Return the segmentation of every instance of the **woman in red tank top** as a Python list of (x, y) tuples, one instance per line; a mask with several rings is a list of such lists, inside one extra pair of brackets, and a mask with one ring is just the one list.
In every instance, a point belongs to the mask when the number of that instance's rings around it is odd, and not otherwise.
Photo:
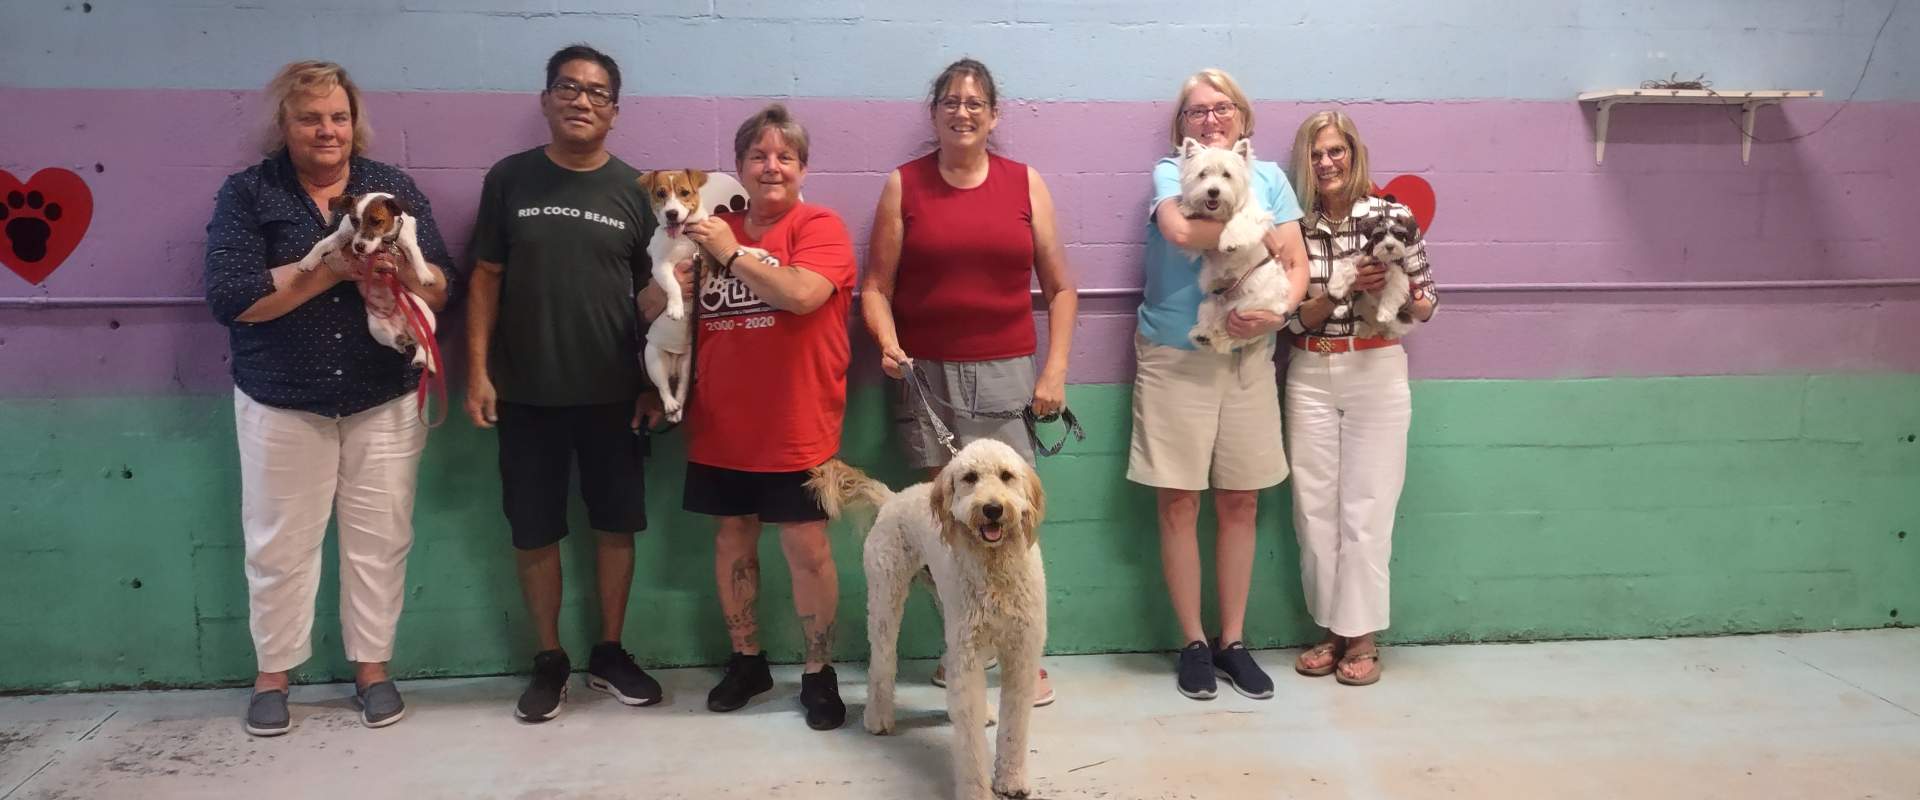
[[(939, 148), (892, 171), (876, 209), (861, 297), (862, 315), (881, 352), (881, 369), (898, 380), (909, 362), (923, 373), (939, 401), (931, 409), (897, 380), (889, 383), (898, 435), (913, 466), (934, 475), (950, 456), (934, 435), (931, 412), (956, 435), (956, 446), (984, 437), (1002, 440), (1033, 462), (1034, 446), (1023, 419), (995, 416), (1031, 405), (1036, 415), (1054, 414), (1064, 407), (1068, 355), (1077, 313), (1077, 297), (1055, 227), (1052, 199), (1042, 178), (1028, 166), (988, 152), (988, 136), (998, 124), (997, 92), (989, 70), (977, 60), (963, 59), (947, 67), (933, 82), (928, 108)], [(1036, 333), (1029, 288), (1036, 276), (1047, 305), (1049, 338), (1044, 367), (1035, 371)], [(1043, 669), (1035, 703), (1051, 702), (1053, 694)]]

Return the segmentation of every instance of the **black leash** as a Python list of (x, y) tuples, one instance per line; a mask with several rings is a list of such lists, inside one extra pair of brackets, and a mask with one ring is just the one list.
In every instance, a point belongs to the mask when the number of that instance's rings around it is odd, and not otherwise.
[[(932, 391), (930, 382), (917, 363), (910, 361), (905, 365), (908, 376), (908, 382), (918, 395), (937, 438), (951, 455), (958, 455), (958, 449), (953, 443), (956, 436), (939, 418), (932, 404), (936, 402), (956, 413), (978, 418), (1003, 419), (1022, 419), (1039, 455), (1049, 457), (1056, 455), (1064, 448), (1069, 436), (1084, 442), (1086, 436), (1072, 411), (1063, 404), (1059, 412), (1042, 416), (1035, 414), (1030, 403), (1015, 411), (982, 411), (961, 408), (945, 400)], [(1063, 420), (1067, 427), (1057, 444), (1048, 446), (1038, 432), (1037, 425)]]

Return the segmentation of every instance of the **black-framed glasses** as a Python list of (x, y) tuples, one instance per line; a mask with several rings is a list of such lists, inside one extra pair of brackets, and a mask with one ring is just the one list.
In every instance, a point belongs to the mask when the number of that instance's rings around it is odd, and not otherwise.
[(604, 108), (616, 104), (616, 99), (610, 91), (594, 87), (587, 87), (573, 81), (562, 79), (551, 85), (548, 90), (554, 97), (564, 102), (570, 102), (577, 99), (584, 93), (587, 97), (590, 105), (597, 108)]
[(1230, 120), (1236, 115), (1238, 108), (1234, 103), (1223, 102), (1212, 106), (1191, 106), (1183, 110), (1184, 118), (1191, 123), (1199, 123), (1205, 121), (1209, 115), (1216, 117), (1221, 120)]

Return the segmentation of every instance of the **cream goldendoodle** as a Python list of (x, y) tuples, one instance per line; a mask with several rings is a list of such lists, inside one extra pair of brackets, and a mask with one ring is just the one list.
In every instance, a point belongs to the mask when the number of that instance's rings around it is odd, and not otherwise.
[[(931, 483), (918, 484), (898, 493), (836, 460), (816, 468), (809, 484), (831, 516), (851, 505), (871, 505), (879, 509), (864, 545), (871, 655), (865, 726), (874, 735), (893, 731), (898, 631), (911, 584), (924, 567), (932, 575), (945, 627), (948, 713), (955, 729), (953, 761), (957, 798), (1026, 797), (1030, 790), (1025, 761), (1033, 687), (1045, 641), (1047, 615), (1045, 577), (1037, 538), (1046, 500), (1037, 474), (1011, 447), (989, 438), (965, 446)], [(984, 730), (987, 721), (985, 662), (996, 650), (1004, 661), (996, 754), (989, 773)]]

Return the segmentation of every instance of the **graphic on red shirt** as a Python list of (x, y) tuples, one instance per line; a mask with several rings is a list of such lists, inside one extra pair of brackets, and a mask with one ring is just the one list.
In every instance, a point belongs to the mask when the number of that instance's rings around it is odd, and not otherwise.
[(697, 296), (699, 323), (692, 407), (688, 414), (689, 460), (710, 466), (753, 472), (785, 472), (805, 470), (823, 463), (838, 451), (846, 396), (846, 373), (850, 358), (846, 323), (857, 269), (851, 238), (842, 220), (829, 209), (803, 204), (790, 211), (757, 240), (747, 237), (744, 214), (721, 214), (743, 246), (763, 248), (784, 268), (805, 269), (825, 277), (836, 289), (824, 304), (806, 315), (773, 309), (732, 273), (705, 276)]

